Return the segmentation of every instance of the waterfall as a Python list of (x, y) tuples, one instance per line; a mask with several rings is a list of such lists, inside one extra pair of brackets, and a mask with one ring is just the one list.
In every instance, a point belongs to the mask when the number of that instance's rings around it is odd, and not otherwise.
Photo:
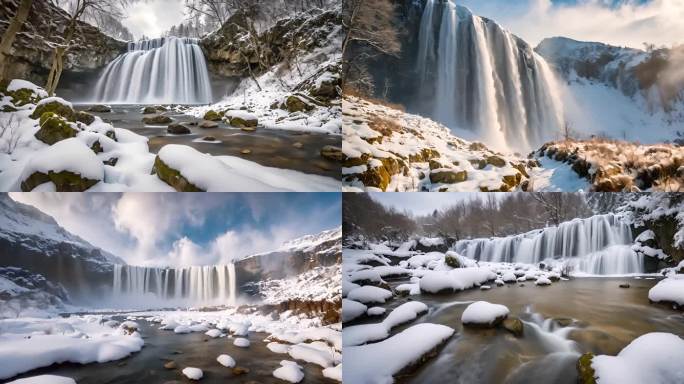
[(465, 256), (478, 260), (496, 262), (506, 262), (537, 263), (547, 260), (560, 260), (570, 263), (576, 272), (598, 275), (612, 275), (644, 272), (644, 259), (630, 248), (633, 241), (630, 226), (613, 214), (593, 216), (585, 219), (577, 219), (562, 223), (558, 226), (545, 228), (519, 235), (497, 238), (465, 240), (458, 241), (454, 246), (455, 251)]
[(127, 52), (119, 56), (104, 69), (95, 87), (95, 101), (101, 103), (146, 104), (208, 104), (213, 100), (207, 67), (198, 39), (168, 37), (129, 43)]
[[(492, 21), (474, 15), (466, 7), (458, 6), (452, 1), (440, 1), (428, 0), (421, 19), (418, 41), (416, 67), (424, 92), (420, 92), (421, 96), (434, 95), (428, 113), (434, 118), (449, 127), (474, 131), (486, 143), (498, 149), (528, 149), (536, 146), (558, 134), (564, 121), (554, 75), (544, 60), (526, 43)], [(440, 28), (434, 28), (437, 21)]]
[(165, 300), (179, 302), (189, 302), (195, 304), (206, 303), (223, 304), (235, 304), (237, 295), (235, 265), (231, 263), (226, 265), (204, 266), (196, 266), (181, 268), (164, 268), (121, 265), (115, 265), (113, 272), (113, 294), (115, 298), (130, 296), (135, 297), (153, 297), (159, 300)]

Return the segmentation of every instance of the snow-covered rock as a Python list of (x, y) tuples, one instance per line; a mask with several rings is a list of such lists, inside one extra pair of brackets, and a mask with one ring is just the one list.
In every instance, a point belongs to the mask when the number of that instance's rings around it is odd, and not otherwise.
[(187, 367), (182, 370), (183, 375), (185, 375), (188, 379), (193, 380), (200, 380), (203, 376), (203, 372), (201, 369), (193, 367)]
[(250, 342), (248, 339), (244, 338), (236, 338), (233, 343), (235, 346), (243, 348), (246, 348), (250, 346)]
[(20, 379), (15, 380), (8, 383), (9, 384), (76, 384), (76, 381), (74, 379), (62, 376), (50, 375), (39, 375), (41, 376), (36, 376)]
[(488, 327), (493, 326), (502, 321), (507, 317), (510, 312), (506, 306), (498, 304), (494, 304), (484, 301), (479, 301), (469, 305), (464, 311), (461, 318), (464, 325), (482, 326), (486, 326)]
[(226, 354), (222, 354), (217, 357), (217, 361), (223, 366), (231, 368), (235, 366), (236, 364), (235, 360), (230, 356)]
[(281, 366), (273, 372), (273, 376), (279, 379), (293, 383), (298, 383), (304, 378), (304, 374), (302, 370), (302, 367), (294, 362), (286, 360), (281, 361)]
[(684, 274), (675, 274), (658, 282), (654, 287), (649, 290), (648, 297), (650, 301), (672, 303), (680, 306), (684, 306)]
[(357, 318), (362, 315), (367, 311), (367, 306), (357, 301), (347, 299), (343, 299), (342, 304), (342, 321), (347, 322)]
[(370, 303), (384, 303), (388, 299), (392, 297), (392, 292), (385, 289), (373, 286), (363, 286), (353, 290), (347, 295), (347, 299), (357, 301), (365, 304)]

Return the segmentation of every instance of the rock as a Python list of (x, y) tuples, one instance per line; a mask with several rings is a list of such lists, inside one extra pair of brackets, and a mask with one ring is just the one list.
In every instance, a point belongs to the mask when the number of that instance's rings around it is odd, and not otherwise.
[(457, 257), (451, 253), (447, 253), (445, 256), (445, 263), (449, 266), (453, 268), (460, 268), (461, 266), (459, 261)]
[(563, 327), (567, 327), (574, 323), (574, 320), (570, 318), (554, 318), (554, 320), (559, 326)]
[(472, 142), (468, 147), (469, 150), (474, 151), (482, 151), (487, 150), (487, 148), (483, 143), (477, 142)]
[(630, 284), (626, 283), (623, 283), (618, 285), (620, 286), (618, 287), (623, 288), (630, 288)]
[(76, 121), (80, 122), (86, 125), (88, 125), (92, 124), (95, 120), (95, 116), (89, 113), (82, 111), (78, 111), (76, 114)]
[(286, 98), (285, 107), (288, 112), (292, 113), (306, 111), (314, 110), (314, 106), (310, 104), (301, 97), (294, 95), (292, 95)]
[(248, 368), (239, 366), (235, 366), (237, 367), (232, 368), (232, 371), (233, 375), (241, 375), (249, 373), (250, 371)]
[(53, 112), (45, 112), (40, 118), (40, 129), (36, 132), (35, 137), (39, 140), (47, 144), (52, 145), (62, 140), (63, 140), (77, 136), (77, 130), (64, 118)]
[(108, 165), (113, 167), (116, 166), (117, 162), (118, 162), (118, 158), (114, 157), (104, 161), (103, 160), (103, 164)]
[(154, 116), (148, 117), (144, 117), (142, 120), (144, 124), (151, 125), (162, 125), (172, 123), (173, 120), (170, 117), (162, 115), (156, 115)]
[(164, 366), (165, 369), (176, 369), (177, 367), (177, 363), (176, 365), (175, 361), (169, 361), (165, 363)]
[(582, 355), (579, 358), (576, 366), (578, 374), (578, 383), (583, 384), (596, 384), (595, 372), (591, 365), (593, 357), (594, 357), (593, 353), (589, 352)]
[(199, 125), (200, 128), (209, 129), (216, 128), (220, 125), (218, 123), (214, 121), (204, 120)]
[(96, 154), (104, 152), (103, 151), (103, 149), (99, 140), (97, 140), (92, 144), (91, 149)]
[(320, 155), (324, 158), (332, 161), (341, 162), (344, 160), (344, 155), (341, 148), (330, 145), (325, 145), (320, 151)]
[(498, 156), (488, 156), (486, 160), (487, 164), (489, 164), (500, 168), (505, 166), (506, 165), (506, 161), (502, 158)]
[(220, 121), (222, 117), (217, 112), (213, 110), (210, 110), (206, 112), (203, 118), (204, 120), (213, 121)]
[(190, 134), (191, 130), (183, 125), (178, 123), (173, 123), (168, 126), (167, 131), (168, 133), (172, 134), (176, 134), (180, 135), (185, 134)]
[(112, 111), (111, 107), (104, 105), (94, 105), (89, 108), (88, 109), (89, 112), (102, 113), (108, 113)]
[(369, 166), (367, 170), (363, 173), (356, 176), (362, 181), (365, 186), (370, 187), (375, 187), (385, 191), (391, 180), (391, 176), (387, 170), (384, 166), (372, 167)]
[(155, 107), (151, 106), (146, 106), (148, 107), (143, 108), (142, 113), (145, 114), (155, 114), (157, 113), (157, 109)]
[(206, 136), (201, 139), (204, 141), (214, 142), (218, 140), (215, 137), (211, 136)]
[(254, 130), (258, 125), (258, 120), (256, 117), (247, 114), (239, 116), (227, 116), (227, 120), (231, 126), (241, 128), (244, 130), (248, 130), (250, 129)]
[(241, 130), (247, 132), (252, 132), (256, 131), (256, 128), (254, 127), (241, 127)]
[(90, 188), (99, 182), (99, 180), (91, 180), (80, 176), (82, 175), (66, 171), (57, 172), (50, 171), (46, 174), (41, 172), (35, 172), (27, 178), (21, 183), (21, 188), (23, 192), (30, 192), (36, 187), (47, 182), (52, 182), (55, 184), (57, 192), (83, 192)]
[(451, 184), (462, 182), (467, 180), (467, 173), (464, 169), (463, 171), (434, 171), (430, 173), (430, 181), (434, 184), (440, 183)]
[(74, 122), (76, 116), (75, 112), (70, 105), (66, 104), (66, 101), (56, 98), (55, 100), (42, 104), (38, 105), (30, 116), (32, 119), (36, 119), (41, 118), (43, 114), (47, 112), (51, 112), (64, 118), (69, 121)]
[(253, 152), (249, 149), (242, 149), (240, 153), (244, 155), (247, 155), (252, 153)]
[(299, 149), (303, 148), (303, 144), (300, 142), (294, 142), (292, 146), (298, 149)]
[(521, 173), (517, 172), (513, 173), (515, 174), (504, 175), (502, 179), (503, 183), (507, 185), (510, 188), (514, 188), (519, 185), (522, 179), (522, 177)]
[(2, 110), (0, 111), (8, 113), (12, 112), (16, 112), (17, 110), (16, 108), (8, 104), (2, 106)]
[(435, 160), (429, 160), (429, 166), (430, 170), (432, 170), (444, 168), (442, 164), (439, 162)]
[(502, 327), (513, 334), (516, 337), (522, 337), (523, 335), (524, 327), (522, 322), (519, 318), (515, 317), (507, 317), (502, 323)]
[(157, 156), (156, 156), (152, 171), (152, 173), (157, 175), (158, 178), (172, 187), (179, 192), (205, 192), (190, 182), (178, 171), (168, 166)]

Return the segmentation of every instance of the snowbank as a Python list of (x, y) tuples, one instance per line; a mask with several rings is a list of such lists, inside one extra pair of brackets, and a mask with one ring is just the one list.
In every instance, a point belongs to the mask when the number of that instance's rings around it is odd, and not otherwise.
[(302, 371), (302, 367), (294, 362), (285, 360), (283, 360), (280, 367), (273, 372), (273, 376), (280, 379), (293, 383), (297, 383), (301, 381), (304, 377), (304, 373)]
[(496, 279), (497, 275), (487, 268), (469, 267), (467, 268), (459, 268), (448, 271), (427, 271), (420, 281), (419, 285), (422, 292), (435, 293), (446, 290), (457, 291), (472, 288), (488, 281)]
[(684, 306), (684, 274), (676, 274), (662, 280), (649, 290), (648, 299), (654, 302), (663, 302), (674, 303), (680, 306)]
[(403, 304), (393, 310), (381, 323), (373, 324), (368, 324), (346, 327), (343, 332), (343, 344), (345, 347), (350, 346), (356, 346), (370, 342), (384, 339), (388, 337), (392, 328), (416, 319), (420, 313), (427, 312), (428, 308), (424, 303), (414, 301)]

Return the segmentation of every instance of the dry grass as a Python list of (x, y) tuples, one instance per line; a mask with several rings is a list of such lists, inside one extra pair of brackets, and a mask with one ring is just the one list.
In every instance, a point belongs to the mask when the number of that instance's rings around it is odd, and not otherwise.
[(355, 97), (369, 102), (375, 104), (387, 107), (402, 112), (406, 112), (405, 107), (400, 104), (390, 102), (386, 100), (381, 99), (370, 96), (354, 88), (349, 86), (345, 86), (343, 90), (343, 96), (350, 97)]

